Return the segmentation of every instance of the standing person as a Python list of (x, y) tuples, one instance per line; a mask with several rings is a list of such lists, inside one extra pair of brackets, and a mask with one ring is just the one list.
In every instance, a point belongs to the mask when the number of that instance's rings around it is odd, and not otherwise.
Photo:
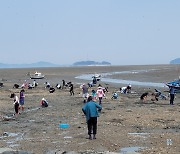
[(102, 103), (102, 99), (105, 95), (102, 87), (100, 86), (99, 85), (97, 92), (96, 92), (99, 99), (99, 105), (103, 104)]
[(19, 100), (18, 96), (16, 96), (13, 92), (10, 97), (11, 98), (13, 98), (13, 102), (15, 111), (15, 114), (18, 115), (19, 113)]
[(89, 139), (92, 139), (91, 133), (92, 134), (93, 132), (93, 139), (97, 139), (96, 138), (97, 130), (97, 117), (99, 117), (98, 111), (99, 109), (99, 111), (102, 110), (102, 107), (93, 101), (92, 100), (92, 96), (89, 96), (87, 100), (87, 102), (82, 108), (83, 113), (85, 114), (88, 128), (88, 131)]
[(170, 93), (170, 105), (174, 105), (174, 103), (175, 91), (174, 86), (171, 86), (169, 91)]
[(93, 83), (93, 85), (95, 85), (97, 84), (97, 80), (94, 76), (92, 81)]
[(64, 79), (63, 81), (62, 79), (62, 90), (64, 88), (66, 84)]
[(92, 95), (91, 93), (93, 101), (96, 101), (96, 95), (97, 97), (96, 92), (93, 88), (92, 93)]
[(84, 83), (82, 86), (82, 92), (84, 100), (84, 103), (86, 103), (86, 100), (88, 96), (88, 88)]
[(19, 103), (20, 105), (19, 110), (21, 107), (23, 112), (24, 110), (24, 99), (25, 97), (24, 92), (25, 92), (23, 88), (20, 92), (20, 99)]
[(69, 91), (71, 96), (74, 95), (74, 87), (72, 83), (70, 83), (69, 88), (70, 86), (70, 91)]
[(38, 84), (36, 82), (36, 80), (34, 80), (32, 86), (33, 84), (34, 89)]

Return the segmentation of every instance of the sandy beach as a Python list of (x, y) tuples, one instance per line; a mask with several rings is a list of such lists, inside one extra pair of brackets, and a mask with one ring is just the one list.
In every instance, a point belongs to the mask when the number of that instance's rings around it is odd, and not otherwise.
[[(144, 66), (140, 65), (135, 66), (103, 66), (81, 67), (40, 68), (16, 69), (0, 69), (0, 79), (4, 86), (0, 90), (0, 153), (3, 151), (12, 151), (37, 154), (85, 153), (119, 153), (126, 154), (130, 153), (153, 154), (180, 154), (180, 93), (176, 94), (174, 105), (169, 105), (168, 87), (154, 87), (148, 86), (132, 85), (132, 93), (126, 94), (119, 93), (118, 100), (111, 100), (113, 91), (119, 91), (119, 88), (127, 85), (125, 84), (98, 81), (97, 85), (89, 89), (90, 95), (92, 88), (96, 90), (99, 83), (104, 87), (108, 87), (108, 91), (103, 99), (102, 110), (98, 119), (98, 124), (97, 139), (93, 140), (86, 139), (87, 135), (87, 127), (85, 117), (81, 109), (84, 104), (81, 92), (80, 85), (91, 81), (74, 78), (83, 74), (107, 73), (112, 72), (133, 71), (144, 70), (138, 73), (129, 73), (109, 75), (104, 78), (130, 80), (144, 82), (166, 83), (178, 78), (180, 74), (180, 65), (148, 65)], [(38, 86), (32, 89), (25, 89), (25, 110), (18, 116), (11, 119), (4, 119), (4, 117), (11, 117), (14, 113), (13, 101), (9, 96), (13, 92), (19, 96), (20, 88), (16, 89), (12, 87), (15, 83), (21, 85), (26, 80), (31, 83), (34, 82), (26, 74), (35, 72), (36, 70), (45, 74), (45, 79), (37, 80)], [(47, 80), (54, 88), (57, 83), (62, 84), (63, 79), (67, 82), (73, 82), (75, 95), (70, 97), (69, 88), (63, 89), (58, 89), (53, 93), (49, 93), (44, 84)], [(155, 88), (160, 89), (167, 97), (166, 101), (160, 98), (158, 101), (154, 100), (149, 96), (145, 102), (140, 101), (141, 94), (145, 92), (153, 93)], [(43, 97), (47, 99), (50, 105), (46, 108), (40, 107), (40, 101)], [(69, 124), (69, 128), (63, 129), (58, 127), (60, 123), (65, 123)]]

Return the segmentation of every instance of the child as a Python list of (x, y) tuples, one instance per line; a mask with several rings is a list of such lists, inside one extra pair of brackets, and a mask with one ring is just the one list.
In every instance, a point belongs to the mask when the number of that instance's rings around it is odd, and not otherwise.
[(20, 92), (20, 103), (19, 101), (20, 105), (19, 110), (21, 107), (23, 112), (24, 110), (24, 96), (25, 98), (24, 92), (25, 92), (23, 88)]
[(96, 92), (95, 90), (94, 90), (92, 90), (92, 100), (95, 101), (96, 101), (96, 95), (97, 97)]

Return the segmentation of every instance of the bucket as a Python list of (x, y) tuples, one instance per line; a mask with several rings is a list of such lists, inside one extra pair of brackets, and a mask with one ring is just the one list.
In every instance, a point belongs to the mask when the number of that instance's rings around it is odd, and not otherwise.
[(66, 129), (64, 128), (69, 128), (69, 124), (65, 123), (60, 123), (59, 126), (59, 128)]

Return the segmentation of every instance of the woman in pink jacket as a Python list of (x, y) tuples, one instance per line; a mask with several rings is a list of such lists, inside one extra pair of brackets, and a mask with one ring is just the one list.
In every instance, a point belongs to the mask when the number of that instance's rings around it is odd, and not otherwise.
[(96, 92), (99, 99), (99, 105), (101, 105), (102, 101), (102, 99), (105, 95), (102, 87), (100, 86), (99, 85), (97, 92)]

